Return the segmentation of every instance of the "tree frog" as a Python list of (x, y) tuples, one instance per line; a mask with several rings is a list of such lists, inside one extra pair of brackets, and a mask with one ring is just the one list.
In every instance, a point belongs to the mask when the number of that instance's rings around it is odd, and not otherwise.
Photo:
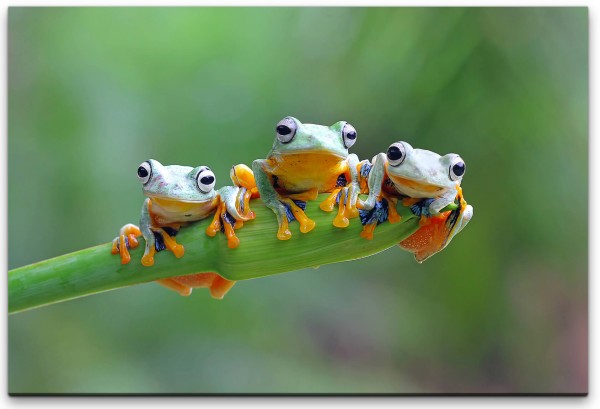
[[(234, 230), (242, 227), (243, 222), (254, 218), (254, 214), (249, 207), (249, 200), (257, 191), (251, 169), (244, 165), (237, 165), (232, 168), (230, 175), (236, 186), (226, 186), (218, 190), (214, 189), (216, 181), (215, 175), (209, 167), (205, 166), (192, 167), (175, 165), (164, 166), (158, 161), (151, 159), (140, 164), (137, 170), (137, 176), (142, 185), (143, 192), (147, 197), (142, 207), (140, 222), (140, 228), (132, 224), (128, 224), (122, 227), (118, 237), (113, 240), (112, 254), (120, 254), (122, 264), (128, 264), (131, 258), (127, 248), (136, 248), (138, 244), (137, 236), (142, 235), (146, 241), (145, 251), (141, 261), (144, 266), (153, 266), (155, 252), (167, 249), (180, 259), (184, 254), (184, 247), (176, 242), (175, 236), (180, 228), (191, 222), (206, 218), (214, 213), (213, 221), (206, 230), (206, 234), (213, 236), (223, 227), (230, 248), (235, 248), (240, 244)], [(192, 288), (184, 288), (181, 283), (174, 279), (165, 279), (158, 282), (185, 295), (189, 294)], [(222, 286), (220, 280), (216, 280), (212, 279), (203, 281), (218, 284)], [(215, 273), (198, 273), (202, 275)]]
[[(428, 150), (416, 149), (406, 142), (400, 141), (390, 145), (386, 153), (380, 153), (373, 158), (372, 168), (368, 163), (361, 162), (358, 167), (360, 175), (365, 175), (364, 169), (370, 167), (368, 171), (368, 185), (369, 195), (363, 206), (365, 210), (373, 209), (378, 201), (383, 197), (389, 203), (388, 210), (388, 219), (392, 224), (401, 220), (395, 209), (399, 198), (405, 206), (411, 206), (414, 213), (422, 216), (421, 225), (427, 224), (429, 218), (440, 215), (440, 211), (448, 205), (454, 202), (458, 195), (461, 181), (466, 169), (466, 165), (459, 155), (452, 153), (442, 156)], [(371, 223), (366, 223), (360, 235), (368, 239), (372, 239), (374, 230), (377, 224), (370, 219)]]
[(331, 211), (340, 192), (344, 200), (340, 199), (340, 208), (334, 222), (337, 227), (344, 227), (348, 225), (348, 217), (358, 217), (356, 206), (359, 191), (357, 167), (359, 161), (356, 155), (348, 153), (348, 149), (356, 142), (357, 133), (353, 126), (342, 120), (330, 126), (311, 124), (304, 124), (294, 117), (289, 116), (282, 119), (276, 126), (276, 137), (270, 151), (265, 159), (255, 160), (252, 165), (258, 189), (263, 202), (276, 214), (278, 225), (277, 238), (284, 241), (292, 237), (288, 227), (288, 222), (295, 219), (300, 223), (300, 231), (305, 234), (315, 228), (315, 223), (304, 214), (305, 201), (316, 199), (318, 193), (331, 192), (330, 196), (321, 205), (322, 210)]

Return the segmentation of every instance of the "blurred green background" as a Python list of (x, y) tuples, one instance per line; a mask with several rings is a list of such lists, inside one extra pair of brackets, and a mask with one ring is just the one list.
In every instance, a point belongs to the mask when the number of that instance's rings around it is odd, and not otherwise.
[(394, 248), (365, 259), (238, 283), (223, 301), (212, 300), (204, 289), (185, 299), (153, 283), (105, 293), (9, 316), (9, 393), (182, 393), (273, 392), (498, 393), (587, 392), (587, 271), (588, 17), (586, 8), (15, 8), (9, 9), (9, 143), (9, 269), (112, 240), (123, 223), (137, 222), (143, 198), (135, 172), (139, 163), (153, 157), (164, 164), (209, 165), (216, 171), (218, 187), (229, 183), (229, 166), (264, 157), (273, 143), (275, 123), (288, 114), (310, 123), (331, 124), (342, 119), (354, 124), (360, 136), (352, 151), (365, 160), (399, 140), (443, 154), (456, 151), (465, 159), (468, 169), (462, 184), (467, 201), (475, 207), (474, 219), (446, 250), (419, 266), (409, 253)]

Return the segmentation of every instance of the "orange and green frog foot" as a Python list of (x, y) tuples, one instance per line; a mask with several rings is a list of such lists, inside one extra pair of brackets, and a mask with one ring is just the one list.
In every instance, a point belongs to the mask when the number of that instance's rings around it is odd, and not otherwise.
[(141, 263), (145, 266), (152, 266), (154, 263), (154, 257), (156, 253), (164, 250), (168, 250), (172, 252), (176, 258), (181, 258), (184, 254), (184, 246), (176, 242), (175, 237), (177, 235), (180, 226), (164, 226), (160, 227), (150, 227), (152, 238), (146, 238), (146, 245), (145, 252), (142, 258)]
[(389, 220), (390, 214), (397, 214), (395, 207), (395, 203), (391, 201), (389, 202), (384, 198), (376, 201), (372, 209), (369, 210), (359, 209), (359, 215), (363, 229), (360, 234), (364, 239), (372, 240), (375, 228), (379, 224)]
[(467, 224), (471, 219), (473, 215), (473, 207), (467, 204), (462, 195), (462, 190), (459, 189), (457, 197), (459, 200), (456, 209), (443, 212), (433, 216), (429, 216), (422, 214), (419, 222), (420, 228), (414, 233), (406, 239), (399, 243), (400, 247), (414, 254), (416, 261), (420, 263), (445, 248), (456, 234), (458, 234)]
[(216, 299), (222, 299), (233, 286), (237, 282), (226, 279), (216, 273), (208, 272), (181, 276), (177, 276), (164, 279), (156, 280), (156, 282), (167, 288), (175, 291), (182, 296), (189, 296), (194, 288), (208, 288), (212, 297)]
[(239, 239), (235, 233), (235, 230), (242, 228), (245, 222), (255, 218), (255, 214), (250, 208), (250, 199), (258, 192), (251, 188), (232, 186), (225, 186), (219, 190), (219, 201), (217, 205), (213, 220), (206, 230), (207, 236), (214, 237), (220, 231), (224, 233), (227, 239), (228, 247), (233, 249), (239, 247)]
[(349, 186), (344, 187), (339, 187), (334, 189), (331, 193), (320, 205), (321, 210), (331, 212), (337, 203), (338, 207), (338, 211), (336, 216), (333, 221), (334, 227), (344, 228), (349, 226), (350, 221), (348, 220), (359, 216), (359, 209), (357, 208), (358, 188), (353, 188)]
[(307, 233), (314, 229), (316, 223), (308, 217), (305, 213), (306, 204), (308, 200), (314, 200), (318, 195), (318, 189), (311, 189), (305, 192), (288, 194), (284, 197), (276, 193), (271, 201), (263, 197), (263, 202), (275, 213), (278, 224), (278, 228), (276, 236), (280, 240), (287, 240), (291, 238), (292, 234), (289, 229), (289, 223), (296, 220), (300, 223), (300, 233)]
[(246, 165), (242, 164), (238, 164), (233, 166), (230, 171), (230, 177), (234, 185), (245, 189), (251, 192), (248, 200), (251, 198), (256, 198), (260, 197), (253, 171)]
[(112, 243), (111, 254), (119, 254), (121, 258), (121, 264), (126, 264), (130, 262), (131, 258), (128, 250), (132, 248), (136, 248), (139, 244), (138, 237), (142, 235), (141, 231), (136, 225), (132, 224), (126, 224), (120, 229), (119, 236), (114, 239)]
[(288, 194), (286, 197), (279, 196), (278, 199), (273, 206), (269, 206), (275, 213), (277, 218), (278, 224), (277, 238), (280, 240), (286, 240), (290, 239), (292, 235), (289, 229), (289, 222), (296, 220), (300, 223), (300, 233), (307, 233), (315, 229), (316, 223), (305, 214), (306, 204), (308, 200), (315, 200), (318, 196), (318, 189), (311, 189), (305, 192)]

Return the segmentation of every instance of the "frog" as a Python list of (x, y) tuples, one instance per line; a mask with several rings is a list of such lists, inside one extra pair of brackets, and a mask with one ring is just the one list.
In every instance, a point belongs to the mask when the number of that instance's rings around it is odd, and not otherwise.
[(286, 116), (275, 127), (276, 135), (272, 147), (265, 159), (257, 159), (252, 164), (258, 190), (263, 203), (275, 213), (278, 225), (276, 236), (280, 240), (289, 240), (292, 235), (289, 229), (289, 222), (295, 220), (299, 221), (301, 233), (309, 233), (315, 226), (315, 222), (304, 213), (306, 201), (316, 199), (318, 194), (326, 192), (330, 194), (320, 206), (323, 211), (332, 211), (337, 197), (341, 197), (338, 213), (333, 221), (334, 225), (342, 228), (348, 226), (350, 218), (359, 216), (356, 206), (359, 191), (357, 167), (359, 160), (355, 154), (349, 154), (349, 149), (357, 140), (357, 130), (346, 121), (339, 121), (330, 126), (304, 123), (291, 116)]
[(374, 218), (369, 218), (369, 213), (381, 203), (381, 198), (385, 199), (387, 208), (387, 218), (390, 223), (398, 223), (401, 219), (396, 210), (398, 199), (404, 206), (410, 206), (414, 214), (420, 216), (420, 227), (432, 222), (430, 218), (440, 216), (442, 210), (455, 201), (458, 197), (461, 182), (466, 170), (465, 162), (458, 154), (450, 153), (443, 156), (428, 150), (413, 148), (408, 142), (399, 141), (391, 144), (385, 153), (379, 153), (372, 159), (372, 163), (365, 161), (358, 164), (358, 171), (362, 178), (367, 180), (368, 189), (368, 198), (362, 202), (361, 218), (365, 221), (361, 236), (367, 239), (372, 239), (376, 225), (381, 221)]
[[(175, 165), (162, 165), (158, 160), (150, 159), (141, 163), (137, 169), (137, 176), (142, 186), (142, 190), (146, 198), (142, 207), (139, 227), (133, 224), (124, 225), (112, 244), (111, 253), (120, 255), (122, 264), (130, 263), (131, 257), (128, 250), (139, 245), (138, 237), (143, 236), (145, 243), (145, 252), (141, 259), (142, 266), (153, 266), (155, 253), (166, 249), (172, 252), (177, 259), (184, 256), (184, 247), (174, 239), (180, 228), (193, 222), (213, 216), (213, 220), (205, 231), (207, 235), (213, 237), (222, 229), (227, 238), (228, 247), (233, 249), (239, 246), (239, 240), (234, 230), (241, 228), (244, 222), (252, 219), (256, 216), (249, 206), (250, 199), (258, 194), (251, 169), (244, 165), (233, 166), (230, 171), (230, 177), (236, 186), (225, 186), (220, 189), (215, 189), (216, 178), (214, 172), (206, 165), (194, 167)], [(184, 295), (190, 295), (192, 286), (188, 285), (191, 277), (180, 280), (178, 278), (157, 280), (161, 284)], [(217, 298), (222, 298), (224, 286), (222, 280), (218, 280), (210, 273), (197, 273), (208, 274), (209, 279), (196, 281), (212, 286), (221, 288), (220, 292), (215, 289)], [(234, 285), (225, 280), (226, 285)]]

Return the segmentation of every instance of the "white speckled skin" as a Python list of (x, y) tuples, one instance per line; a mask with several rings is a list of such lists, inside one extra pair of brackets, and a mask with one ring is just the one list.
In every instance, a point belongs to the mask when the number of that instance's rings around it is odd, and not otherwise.
[[(152, 265), (156, 239), (155, 234), (159, 234), (170, 244), (166, 246), (179, 257), (183, 255), (183, 247), (170, 238), (165, 229), (170, 228), (178, 229), (187, 223), (204, 219), (217, 212), (220, 206), (224, 206), (228, 214), (237, 221), (246, 221), (254, 216), (249, 211), (242, 214), (238, 211), (240, 203), (247, 194), (247, 189), (237, 186), (225, 186), (218, 190), (214, 189), (216, 179), (213, 172), (206, 166), (193, 167), (174, 165), (164, 166), (153, 158), (139, 165), (138, 176), (142, 184), (143, 193), (147, 196), (141, 210), (139, 233), (145, 238), (146, 247), (142, 263), (146, 265)], [(126, 249), (121, 249), (124, 238), (125, 231), (137, 231), (137, 225), (127, 225), (121, 229), (120, 236), (114, 240), (115, 246), (121, 253), (122, 262), (126, 263), (130, 260)]]
[(449, 170), (451, 165), (461, 160), (459, 155), (452, 153), (442, 156), (428, 150), (416, 149), (406, 142), (398, 142), (394, 144), (403, 144), (406, 156), (400, 165), (392, 166), (385, 153), (380, 153), (373, 158), (373, 166), (369, 175), (369, 197), (366, 202), (366, 208), (372, 208), (381, 191), (382, 183), (388, 178), (393, 184), (397, 192), (402, 195), (413, 198), (431, 198), (435, 199), (429, 207), (432, 214), (437, 214), (442, 209), (454, 201), (457, 195), (457, 189), (460, 185), (462, 177), (457, 180), (451, 180)]

